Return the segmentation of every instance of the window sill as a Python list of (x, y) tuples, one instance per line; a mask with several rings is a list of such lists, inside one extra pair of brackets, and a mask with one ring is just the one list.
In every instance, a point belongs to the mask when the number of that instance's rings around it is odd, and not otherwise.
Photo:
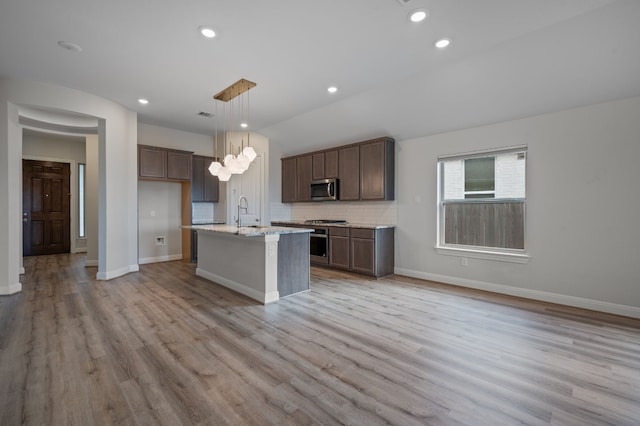
[(435, 249), (438, 254), (457, 256), (464, 257), (507, 262), (525, 264), (530, 261), (530, 256), (525, 253), (510, 253), (485, 250), (454, 247), (448, 247), (436, 246)]

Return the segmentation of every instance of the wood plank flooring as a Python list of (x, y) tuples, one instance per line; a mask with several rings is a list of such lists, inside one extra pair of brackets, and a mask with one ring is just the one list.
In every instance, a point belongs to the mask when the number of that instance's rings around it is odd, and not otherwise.
[(99, 425), (103, 424), (182, 425), (259, 424), (450, 425), (640, 425), (640, 321), (394, 276), (379, 280), (329, 270), (313, 269), (311, 291), (265, 306), (194, 275), (194, 265), (178, 261), (140, 266), (142, 271), (109, 281), (94, 281), (96, 268), (85, 268), (83, 255), (58, 255), (26, 258), (22, 293), (0, 298), (0, 425)]

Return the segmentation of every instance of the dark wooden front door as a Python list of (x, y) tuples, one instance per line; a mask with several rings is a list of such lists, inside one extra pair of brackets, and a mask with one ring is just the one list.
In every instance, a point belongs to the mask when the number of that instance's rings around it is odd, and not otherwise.
[(29, 160), (23, 160), (23, 252), (24, 256), (63, 253), (68, 253), (70, 249), (70, 167), (68, 163), (64, 163)]

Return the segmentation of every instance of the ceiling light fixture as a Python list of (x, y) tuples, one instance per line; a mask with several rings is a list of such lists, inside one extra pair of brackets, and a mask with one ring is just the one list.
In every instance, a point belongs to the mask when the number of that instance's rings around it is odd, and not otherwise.
[(338, 89), (334, 86), (329, 86), (331, 87), (328, 87), (327, 91), (330, 93), (336, 93)]
[(211, 27), (207, 26), (200, 26), (198, 29), (199, 33), (204, 37), (210, 39), (214, 38), (216, 36), (216, 32)]
[(424, 9), (418, 9), (413, 11), (409, 14), (409, 18), (411, 22), (418, 23), (424, 21), (429, 15), (429, 14), (428, 10)]
[[(223, 141), (223, 162), (220, 163), (218, 155), (218, 144), (217, 111), (218, 103), (216, 103), (216, 126), (214, 140), (214, 160), (210, 165), (208, 169), (212, 175), (217, 176), (219, 180), (225, 182), (229, 180), (232, 174), (241, 174), (248, 169), (252, 161), (257, 157), (257, 153), (250, 145), (250, 132), (246, 132), (247, 142), (245, 147), (244, 140), (245, 133), (234, 131), (234, 126), (240, 122), (240, 127), (248, 128), (250, 105), (248, 91), (257, 84), (245, 79), (241, 79), (235, 83), (214, 96), (214, 100), (223, 102)], [(245, 114), (244, 106), (245, 92), (247, 100), (247, 109)]]
[(143, 98), (139, 98), (138, 101), (141, 105), (145, 105), (149, 104), (149, 101), (147, 99)]
[(439, 40), (434, 43), (437, 48), (442, 49), (450, 45), (450, 40), (445, 38)]
[(70, 51), (77, 52), (82, 52), (82, 47), (77, 44), (67, 41), (62, 40), (57, 42), (58, 45), (63, 48)]

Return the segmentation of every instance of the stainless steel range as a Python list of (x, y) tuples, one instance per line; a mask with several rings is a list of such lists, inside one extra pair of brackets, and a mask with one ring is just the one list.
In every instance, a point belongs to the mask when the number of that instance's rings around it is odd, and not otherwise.
[[(310, 261), (314, 263), (327, 264), (329, 263), (329, 241), (328, 237), (329, 235), (327, 226), (334, 224), (344, 224), (348, 222), (346, 220), (324, 219), (314, 219), (312, 220), (306, 220), (305, 224), (313, 225), (314, 231), (310, 235)], [(317, 226), (319, 225), (326, 225), (324, 226)]]

